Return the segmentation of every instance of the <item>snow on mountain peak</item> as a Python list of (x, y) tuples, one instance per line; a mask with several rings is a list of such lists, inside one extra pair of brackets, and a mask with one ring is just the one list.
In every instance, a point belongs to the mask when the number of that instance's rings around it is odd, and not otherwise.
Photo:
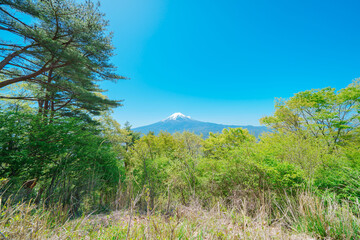
[(191, 119), (191, 118), (190, 116), (186, 116), (183, 114), (179, 112), (177, 113), (175, 113), (170, 116), (164, 120), (171, 120), (186, 119)]

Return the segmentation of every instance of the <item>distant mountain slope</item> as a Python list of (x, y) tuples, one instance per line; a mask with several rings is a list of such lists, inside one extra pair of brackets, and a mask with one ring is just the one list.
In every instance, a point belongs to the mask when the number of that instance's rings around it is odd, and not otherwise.
[(224, 128), (236, 128), (240, 127), (248, 129), (250, 133), (257, 137), (263, 132), (268, 131), (267, 127), (259, 126), (253, 126), (249, 125), (245, 126), (230, 125), (226, 125), (213, 123), (199, 121), (191, 119), (191, 117), (184, 115), (180, 113), (175, 113), (170, 116), (164, 120), (156, 123), (132, 129), (133, 131), (140, 132), (146, 134), (152, 131), (156, 135), (162, 131), (166, 131), (170, 133), (181, 132), (186, 131), (193, 132), (198, 135), (203, 134), (206, 138), (210, 132), (216, 133), (220, 133)]

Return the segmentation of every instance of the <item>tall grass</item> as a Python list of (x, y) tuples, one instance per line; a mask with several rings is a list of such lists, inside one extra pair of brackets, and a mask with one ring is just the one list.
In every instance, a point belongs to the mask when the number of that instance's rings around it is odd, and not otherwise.
[(194, 200), (189, 206), (175, 206), (171, 214), (161, 214), (161, 211), (149, 211), (140, 214), (135, 205), (129, 210), (115, 211), (107, 215), (101, 214), (71, 219), (67, 211), (58, 206), (53, 206), (51, 210), (36, 206), (31, 203), (12, 203), (8, 201), (0, 204), (0, 231), (6, 239), (139, 239), (291, 239), (295, 240), (306, 239), (360, 239), (360, 219), (353, 213), (352, 209), (359, 206), (356, 202), (351, 205), (347, 202), (340, 203), (330, 197), (317, 197), (308, 192), (304, 192), (295, 197), (286, 196), (281, 200), (271, 206), (260, 206), (255, 212), (246, 208), (246, 201), (238, 201), (238, 205), (227, 205), (221, 200), (209, 208), (205, 209)]
[(70, 218), (69, 212), (65, 210), (59, 205), (55, 205), (50, 208), (39, 207), (31, 202), (21, 202), (17, 203), (11, 202), (11, 197), (3, 204), (0, 197), (0, 230), (2, 234), (2, 238), (9, 239), (48, 239), (46, 238), (65, 239), (74, 236), (79, 232), (81, 232), (80, 226), (88, 218), (82, 217), (71, 221)]
[(317, 197), (308, 192), (305, 192), (300, 194), (297, 198), (293, 199), (289, 197), (286, 198), (286, 204), (282, 205), (278, 204), (278, 209), (283, 213), (283, 221), (287, 223), (288, 226), (299, 232), (305, 232), (310, 234), (318, 239), (343, 239), (341, 240), (350, 239), (360, 239), (360, 218), (354, 214), (354, 209), (357, 213), (359, 209), (359, 204), (345, 201), (340, 202), (333, 197), (329, 196)]

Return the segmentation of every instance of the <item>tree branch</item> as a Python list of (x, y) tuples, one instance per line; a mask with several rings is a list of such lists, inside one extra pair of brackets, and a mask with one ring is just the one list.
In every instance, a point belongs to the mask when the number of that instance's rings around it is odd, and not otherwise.
[(47, 62), (42, 68), (35, 72), (31, 74), (26, 75), (21, 77), (11, 79), (0, 82), (0, 89), (9, 85), (12, 84), (23, 81), (28, 80), (37, 76), (45, 72), (51, 70), (49, 69), (54, 69), (63, 67), (68, 65), (71, 63), (65, 63), (60, 65), (54, 66), (53, 65), (50, 67), (45, 67), (47, 66), (49, 62)]

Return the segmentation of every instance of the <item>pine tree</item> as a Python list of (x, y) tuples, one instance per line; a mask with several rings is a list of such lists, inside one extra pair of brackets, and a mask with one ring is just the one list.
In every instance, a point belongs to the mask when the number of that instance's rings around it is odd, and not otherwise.
[(99, 4), (95, 4), (91, 1), (80, 3), (70, 0), (0, 0), (0, 31), (6, 31), (7, 39), (2, 39), (0, 43), (0, 53), (3, 59), (0, 63), (0, 89), (14, 84), (25, 83), (30, 93), (25, 96), (7, 95), (0, 96), (4, 99), (17, 99), (37, 102), (39, 111), (44, 114), (59, 112), (66, 115), (83, 114), (93, 114), (97, 115), (101, 112), (120, 105), (120, 101), (109, 100), (101, 94), (102, 90), (96, 82), (103, 81), (114, 81), (125, 78), (115, 73), (116, 68), (111, 64), (110, 59), (113, 54), (112, 36), (107, 30), (108, 22), (104, 19), (104, 15), (99, 10)]

